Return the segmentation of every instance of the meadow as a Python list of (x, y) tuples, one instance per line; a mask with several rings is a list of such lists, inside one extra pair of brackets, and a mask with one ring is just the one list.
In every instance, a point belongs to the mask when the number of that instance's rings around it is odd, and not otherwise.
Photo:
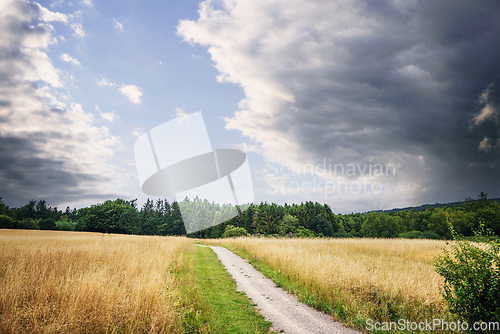
[[(235, 283), (217, 259), (216, 255), (207, 248), (195, 247), (196, 240), (182, 237), (137, 236), (80, 232), (9, 230), (0, 230), (0, 333), (123, 333), (193, 333), (230, 332), (268, 333), (270, 325), (255, 310), (247, 297), (237, 292)], [(296, 295), (302, 301), (330, 315), (350, 327), (363, 328), (368, 318), (383, 321), (396, 321), (401, 318), (413, 321), (438, 318), (453, 319), (440, 295), (444, 281), (434, 270), (434, 259), (445, 245), (444, 241), (395, 239), (290, 239), (245, 237), (224, 239), (197, 240), (206, 244), (224, 245), (246, 259), (279, 286)]]
[(195, 247), (194, 240), (184, 237), (161, 237), (75, 232), (0, 229), (0, 333), (210, 333), (214, 332), (231, 333), (268, 333), (271, 325), (256, 311), (248, 297), (236, 291), (236, 285), (213, 251), (207, 248)]
[(296, 295), (302, 301), (329, 314), (346, 324), (358, 328), (363, 328), (367, 319), (376, 319), (380, 321), (395, 321), (402, 319), (417, 321), (437, 318), (454, 319), (447, 309), (445, 302), (440, 293), (444, 283), (443, 278), (434, 271), (434, 258), (442, 253), (442, 247), (447, 247), (444, 241), (430, 240), (387, 239), (284, 239), (235, 238), (231, 239), (205, 240), (206, 243), (226, 246), (245, 258), (279, 286)]
[(51, 333), (76, 332), (108, 332), (147, 332), (168, 333), (180, 331), (179, 310), (175, 303), (179, 298), (179, 286), (170, 270), (182, 249), (192, 243), (189, 239), (177, 237), (154, 237), (47, 231), (0, 230), (0, 333), (36, 332)]

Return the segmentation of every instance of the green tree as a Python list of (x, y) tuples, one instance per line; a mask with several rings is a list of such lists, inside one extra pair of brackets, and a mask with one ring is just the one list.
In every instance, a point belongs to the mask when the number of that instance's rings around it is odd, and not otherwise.
[(171, 229), (171, 234), (174, 235), (186, 235), (186, 229), (185, 231), (184, 221), (183, 223), (182, 219), (175, 219), (177, 220), (173, 221)]
[(136, 208), (130, 205), (123, 208), (121, 213), (119, 217), (118, 225), (122, 228), (121, 229), (127, 233), (138, 234), (140, 229), (139, 226), (140, 222), (140, 218), (139, 213)]
[(314, 217), (310, 223), (310, 229), (314, 232), (318, 234), (322, 233), (321, 234), (326, 237), (332, 237), (333, 235), (333, 229), (330, 223), (320, 214), (319, 214)]
[(10, 210), (8, 206), (4, 203), (2, 197), (0, 197), (0, 215), (8, 215)]
[(337, 232), (334, 233), (334, 236), (337, 238), (345, 238), (349, 236), (349, 235), (346, 231), (342, 222), (341, 220), (339, 223), (338, 221), (338, 228)]
[(402, 220), (401, 217), (393, 215), (387, 215), (381, 214), (379, 236), (383, 238), (389, 238), (396, 237), (399, 233)]
[(109, 200), (99, 204), (84, 209), (79, 212), (79, 220), (77, 226), (78, 231), (82, 228), (88, 231), (108, 233), (131, 233), (134, 227), (130, 226), (131, 219), (130, 214), (126, 214), (132, 210), (136, 210), (131, 204), (131, 203), (122, 199), (117, 199), (113, 201)]
[(428, 225), (428, 228), (439, 235), (448, 239), (450, 238), (450, 233), (447, 224), (447, 219), (445, 211), (442, 209), (437, 209), (430, 217), (430, 221)]
[(370, 212), (366, 217), (366, 219), (363, 224), (362, 227), (361, 232), (363, 236), (375, 238), (380, 236), (380, 232), (381, 228), (380, 220), (376, 212)]
[(280, 235), (283, 236), (287, 234), (296, 235), (297, 231), (297, 229), (299, 226), (299, 219), (289, 214), (285, 214), (280, 224)]

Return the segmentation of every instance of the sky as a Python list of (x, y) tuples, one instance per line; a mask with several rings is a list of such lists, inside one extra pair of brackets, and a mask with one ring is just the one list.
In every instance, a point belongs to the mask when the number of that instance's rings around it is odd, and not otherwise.
[(347, 213), (463, 200), (485, 191), (490, 198), (500, 197), (500, 6), (497, 1), (330, 0), (275, 0), (163, 1), (65, 0), (39, 1), (3, 0), (0, 4), (0, 196), (8, 206), (22, 206), (32, 199), (45, 199), (51, 206), (78, 208), (116, 198), (137, 199), (140, 205), (149, 197), (141, 191), (134, 160), (134, 143), (144, 132), (180, 116), (201, 111), (213, 148), (234, 148), (246, 152), (251, 171), (256, 203), (264, 201), (282, 204), (312, 201), (329, 204), (335, 213)]

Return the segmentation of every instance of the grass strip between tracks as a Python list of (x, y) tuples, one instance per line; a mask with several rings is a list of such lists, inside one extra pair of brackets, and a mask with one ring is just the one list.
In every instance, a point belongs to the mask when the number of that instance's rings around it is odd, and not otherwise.
[(195, 246), (195, 250), (185, 251), (183, 269), (177, 270), (178, 278), (184, 282), (183, 296), (185, 311), (183, 322), (183, 332), (188, 333), (270, 333), (271, 322), (266, 321), (262, 315), (258, 313), (251, 301), (244, 293), (236, 290), (236, 284), (231, 276), (210, 248)]

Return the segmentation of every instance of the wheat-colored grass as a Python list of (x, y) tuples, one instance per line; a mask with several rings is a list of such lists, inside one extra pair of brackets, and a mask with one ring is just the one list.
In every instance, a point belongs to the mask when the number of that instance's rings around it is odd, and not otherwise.
[(114, 333), (118, 332), (137, 333), (165, 333), (180, 332), (179, 287), (170, 271), (182, 248), (193, 244), (188, 238), (114, 235), (77, 232), (0, 230), (0, 333), (20, 333), (24, 332), (43, 333)]
[[(441, 249), (446, 246), (443, 241), (429, 240), (385, 239), (275, 239), (253, 238), (237, 238), (210, 241), (219, 244), (230, 244), (237, 249), (248, 252), (254, 257), (287, 276), (290, 280), (308, 288), (323, 300), (333, 305), (342, 305), (341, 313), (349, 313), (351, 319), (357, 317), (387, 319), (391, 317), (405, 317), (416, 318), (449, 315), (441, 294), (444, 281), (434, 270), (433, 263), (435, 257), (441, 254)], [(377, 288), (380, 288), (380, 300), (377, 296)]]

